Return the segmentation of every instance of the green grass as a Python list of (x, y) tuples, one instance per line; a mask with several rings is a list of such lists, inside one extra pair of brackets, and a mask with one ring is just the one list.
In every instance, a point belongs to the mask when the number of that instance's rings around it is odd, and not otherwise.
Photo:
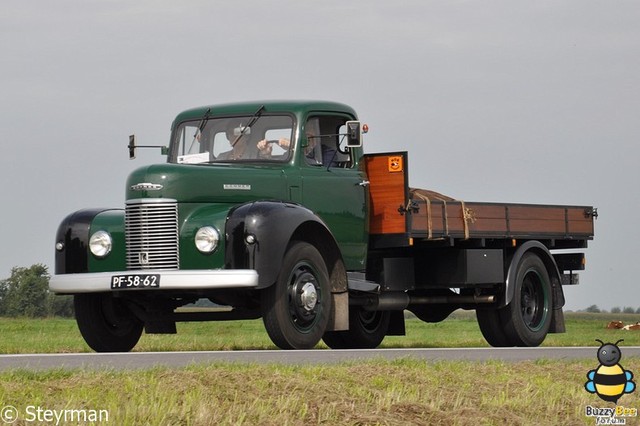
[[(143, 335), (134, 351), (186, 351), (264, 349), (275, 349), (265, 331), (261, 320), (246, 321), (177, 323), (177, 335)], [(24, 319), (0, 318), (1, 342), (0, 353), (62, 353), (91, 351), (82, 338), (73, 319)], [(445, 321), (438, 323), (425, 323), (414, 318), (406, 320), (407, 336), (389, 336), (382, 342), (382, 347), (484, 347), (488, 346), (481, 334), (473, 312), (458, 311)], [(640, 345), (640, 331), (609, 330), (604, 327), (611, 320), (622, 320), (626, 324), (640, 321), (640, 314), (598, 314), (566, 313), (566, 333), (548, 335), (543, 346), (597, 346), (595, 339), (614, 342), (622, 338), (626, 346)], [(327, 348), (321, 343), (318, 348)]]
[[(175, 369), (157, 367), (140, 371), (61, 369), (42, 371), (17, 370), (0, 372), (0, 409), (10, 404), (19, 410), (18, 425), (37, 424), (26, 420), (27, 409), (60, 410), (107, 410), (110, 421), (100, 424), (147, 425), (299, 425), (316, 424), (373, 425), (504, 425), (596, 425), (596, 418), (585, 416), (585, 407), (614, 407), (584, 390), (587, 372), (599, 366), (595, 354), (593, 359), (576, 361), (552, 360), (507, 363), (503, 362), (422, 361), (408, 358), (393, 361), (379, 360), (315, 366), (301, 365), (210, 363)], [(178, 335), (143, 335), (136, 351), (263, 349), (273, 347), (260, 321), (178, 324)], [(3, 353), (89, 352), (78, 331), (74, 320), (62, 319), (32, 320), (2, 318), (0, 342)], [(415, 319), (407, 320), (407, 337), (386, 337), (383, 347), (423, 347), (486, 346), (472, 313), (457, 312), (443, 323), (427, 324)], [(580, 345), (597, 346), (596, 338), (607, 341), (626, 340), (620, 347), (640, 344), (640, 332), (604, 329), (607, 323), (614, 318), (631, 324), (640, 320), (639, 315), (603, 314), (567, 314), (567, 333), (548, 337), (544, 345)], [(621, 396), (618, 405), (633, 408), (640, 408), (640, 391)], [(623, 357), (622, 364), (626, 369), (640, 375), (640, 358)], [(640, 418), (626, 418), (628, 424), (638, 424)], [(76, 420), (58, 424), (84, 424)], [(55, 420), (41, 423), (56, 424)]]
[[(158, 368), (134, 373), (110, 371), (56, 370), (40, 373), (21, 371), (0, 374), (0, 405), (13, 405), (24, 415), (29, 405), (51, 410), (107, 410), (110, 424), (127, 425), (204, 425), (225, 424), (242, 425), (371, 424), (516, 425), (595, 424), (595, 419), (584, 416), (585, 406), (612, 407), (584, 390), (585, 374), (596, 365), (594, 361), (547, 361), (512, 363), (493, 362), (422, 361), (402, 359), (394, 361), (380, 360), (329, 366), (305, 366), (214, 364), (194, 366), (177, 370)], [(622, 395), (618, 405), (637, 408), (640, 404), (639, 393)], [(630, 370), (640, 370), (640, 359), (629, 359), (624, 366)], [(627, 424), (636, 424), (638, 418), (632, 418)]]

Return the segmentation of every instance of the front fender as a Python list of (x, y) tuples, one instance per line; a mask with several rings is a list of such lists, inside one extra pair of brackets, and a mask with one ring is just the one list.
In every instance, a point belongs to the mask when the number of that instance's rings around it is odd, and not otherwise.
[(277, 279), (286, 250), (289, 243), (300, 229), (311, 227), (328, 239), (333, 242), (333, 246), (337, 248), (337, 244), (324, 222), (310, 210), (297, 204), (285, 202), (271, 201), (257, 201), (238, 206), (229, 213), (225, 229), (227, 242), (225, 257), (225, 267), (232, 269), (254, 269), (258, 271), (259, 277), (258, 288), (265, 288), (274, 283)]
[(55, 274), (83, 273), (88, 271), (88, 244), (90, 227), (93, 220), (98, 214), (114, 209), (99, 208), (94, 209), (83, 209), (70, 214), (62, 221), (58, 228), (56, 235)]

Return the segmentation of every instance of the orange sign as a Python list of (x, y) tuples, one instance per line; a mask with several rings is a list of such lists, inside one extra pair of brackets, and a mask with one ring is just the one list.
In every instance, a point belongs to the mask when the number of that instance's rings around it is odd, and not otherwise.
[(391, 172), (402, 172), (403, 170), (403, 157), (401, 156), (392, 156), (388, 157), (388, 171)]

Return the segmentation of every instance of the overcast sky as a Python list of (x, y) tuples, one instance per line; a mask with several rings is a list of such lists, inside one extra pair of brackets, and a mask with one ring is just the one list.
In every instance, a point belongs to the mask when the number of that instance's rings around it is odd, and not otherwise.
[(141, 165), (165, 160), (158, 152), (140, 152), (137, 160), (128, 161), (127, 136), (135, 132), (139, 144), (166, 144), (172, 119), (181, 110), (206, 104), (260, 99), (319, 98), (352, 104), (371, 129), (365, 141), (367, 152), (409, 150), (410, 185), (435, 190), (462, 200), (591, 205), (599, 208), (595, 238), (587, 251), (587, 270), (581, 274), (581, 286), (565, 289), (567, 308), (640, 306), (640, 289), (636, 267), (640, 237), (639, 153), (640, 118), (640, 1), (422, 1), (262, 1), (56, 0), (3, 0), (0, 10), (0, 128), (2, 136), (1, 177), (0, 279), (10, 276), (11, 267), (45, 263), (53, 274), (55, 231), (66, 214), (85, 207), (123, 207), (127, 173)]

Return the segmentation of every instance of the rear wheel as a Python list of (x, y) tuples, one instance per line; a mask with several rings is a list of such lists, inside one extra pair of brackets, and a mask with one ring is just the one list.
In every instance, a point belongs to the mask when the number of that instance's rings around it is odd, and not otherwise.
[(83, 338), (90, 347), (97, 352), (128, 352), (136, 345), (141, 336), (144, 324), (132, 314), (120, 299), (114, 298), (111, 294), (95, 293), (74, 295), (74, 304), (76, 321)]
[(378, 347), (386, 335), (389, 325), (391, 315), (390, 311), (367, 311), (360, 307), (351, 307), (349, 313), (349, 330), (341, 331), (334, 331), (326, 332), (323, 337), (323, 341), (331, 348), (336, 349), (369, 349)]
[(504, 324), (504, 332), (514, 346), (539, 346), (545, 338), (550, 328), (552, 308), (551, 286), (548, 272), (540, 257), (533, 253), (526, 253), (520, 261), (517, 268), (514, 297), (511, 303), (500, 311), (500, 315)]
[(486, 341), (493, 347), (505, 347), (514, 346), (504, 332), (499, 310), (495, 309), (476, 309), (476, 315), (479, 327)]
[(262, 296), (263, 321), (267, 332), (274, 344), (283, 349), (308, 349), (314, 347), (320, 340), (327, 326), (331, 309), (331, 299), (329, 277), (323, 257), (315, 247), (305, 242), (293, 242), (289, 247), (285, 255), (280, 273), (275, 284), (264, 290)]

